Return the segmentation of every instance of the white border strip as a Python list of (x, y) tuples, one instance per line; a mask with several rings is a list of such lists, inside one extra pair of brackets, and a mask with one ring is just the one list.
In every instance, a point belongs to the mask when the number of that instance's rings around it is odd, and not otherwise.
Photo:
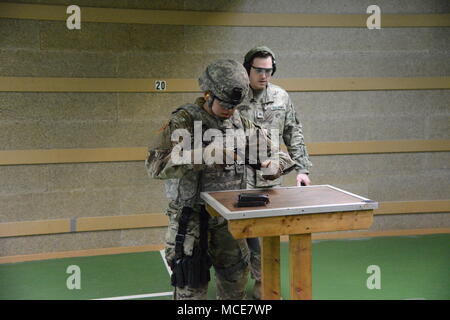
[(165, 258), (165, 250), (161, 250), (158, 252), (160, 252), (162, 259), (165, 265), (167, 271), (170, 277), (172, 274), (172, 272), (169, 266), (168, 265), (167, 260)]
[(171, 292), (154, 293), (150, 294), (142, 294), (138, 295), (122, 296), (105, 298), (91, 299), (94, 300), (123, 300), (136, 299), (153, 297), (170, 296), (174, 295), (173, 294), (172, 290)]
[(352, 193), (336, 187), (331, 185), (324, 185), (326, 186), (333, 189), (349, 195), (360, 199), (366, 201), (373, 201), (369, 199)]
[[(204, 201), (212, 207), (219, 213), (223, 216), (227, 218), (227, 215), (229, 215), (233, 213), (229, 210), (217, 200), (208, 193), (206, 192), (201, 192), (200, 196)], [(214, 191), (217, 192), (225, 192), (223, 191)], [(228, 190), (231, 191), (238, 191), (236, 190)]]

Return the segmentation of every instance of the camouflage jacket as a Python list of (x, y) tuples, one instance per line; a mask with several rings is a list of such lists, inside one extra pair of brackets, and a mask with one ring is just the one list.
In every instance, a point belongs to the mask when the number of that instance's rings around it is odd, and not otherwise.
[[(259, 96), (255, 97), (252, 89), (238, 108), (239, 112), (246, 118), (258, 125), (267, 130), (269, 137), (274, 129), (278, 130), (279, 137), (278, 141), (282, 142), (286, 145), (288, 152), (295, 164), (295, 170), (299, 173), (308, 173), (312, 165), (310, 161), (303, 134), (302, 125), (298, 119), (293, 105), (287, 92), (279, 86), (269, 83), (267, 87)], [(256, 186), (271, 185), (275, 185), (271, 182), (265, 183), (257, 178), (257, 183), (253, 182)], [(273, 136), (271, 140), (275, 140)]]
[[(227, 190), (245, 188), (245, 169), (243, 161), (236, 161), (231, 165), (222, 166), (210, 165), (203, 163), (195, 163), (178, 164), (173, 161), (172, 152), (178, 142), (172, 142), (172, 135), (176, 129), (183, 129), (190, 133), (190, 137), (194, 138), (195, 121), (201, 121), (202, 136), (207, 129), (218, 129), (224, 133), (228, 129), (254, 130), (261, 134), (267, 142), (267, 147), (271, 148), (271, 142), (260, 128), (244, 117), (236, 110), (231, 118), (224, 120), (219, 120), (202, 109), (204, 98), (198, 98), (195, 104), (189, 104), (182, 106), (174, 111), (169, 121), (158, 138), (156, 145), (150, 147), (145, 163), (149, 175), (153, 178), (166, 180), (166, 191), (168, 198), (180, 206), (195, 206), (202, 202), (199, 198), (199, 192), (204, 191)], [(287, 154), (277, 150), (272, 156), (278, 156), (281, 169), (287, 171), (295, 166), (292, 160)], [(202, 141), (202, 148), (208, 144)]]

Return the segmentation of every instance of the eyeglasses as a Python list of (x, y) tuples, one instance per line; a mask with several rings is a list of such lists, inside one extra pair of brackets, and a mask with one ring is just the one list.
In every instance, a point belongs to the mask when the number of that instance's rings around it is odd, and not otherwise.
[(267, 75), (271, 75), (273, 71), (273, 68), (260, 68), (252, 66), (250, 67), (252, 68), (259, 74), (265, 73)]

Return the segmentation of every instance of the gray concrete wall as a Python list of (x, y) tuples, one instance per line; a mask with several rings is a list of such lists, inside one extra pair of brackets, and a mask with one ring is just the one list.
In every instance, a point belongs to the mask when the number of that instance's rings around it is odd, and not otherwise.
[[(450, 28), (385, 28), (377, 31), (360, 28), (303, 28), (143, 25), (82, 22), (82, 31), (68, 31), (64, 22), (0, 19), (0, 76), (150, 78), (196, 78), (209, 61), (226, 57), (242, 61), (244, 53), (254, 45), (265, 44), (278, 54), (277, 78), (298, 77), (409, 77), (450, 75)], [(145, 147), (153, 140), (154, 132), (168, 116), (174, 107), (194, 99), (196, 94), (171, 93), (26, 93), (2, 92), (0, 98), (0, 150), (71, 148)], [(0, 166), (0, 222), (5, 222), (163, 212), (166, 204), (161, 182), (148, 180), (142, 162), (112, 163)], [(306, 142), (420, 139), (449, 139), (450, 94), (449, 90), (413, 90), (409, 91), (316, 92), (290, 93), (304, 127)], [(448, 199), (450, 188), (449, 153), (411, 153), (312, 157), (313, 167), (311, 177), (314, 184), (331, 184), (379, 201), (424, 200)], [(102, 7), (271, 13), (363, 13), (373, 1), (224, 1), (136, 1), (80, 1), (76, 4)], [(1, 239), (0, 255), (10, 255), (95, 248), (163, 243), (164, 228), (153, 228), (7, 238)], [(448, 214), (377, 216), (372, 230), (448, 227), (450, 223)], [(450, 13), (449, 1), (380, 1), (376, 3), (381, 7), (382, 13)], [(65, 0), (12, 1), (14, 3), (75, 4)], [(293, 185), (294, 175), (285, 180), (285, 185)]]

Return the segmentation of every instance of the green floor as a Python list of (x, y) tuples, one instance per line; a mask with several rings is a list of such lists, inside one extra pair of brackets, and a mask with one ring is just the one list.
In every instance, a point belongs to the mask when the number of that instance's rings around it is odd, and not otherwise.
[[(313, 299), (450, 299), (450, 234), (409, 237), (385, 237), (365, 239), (313, 241)], [(146, 252), (103, 256), (71, 258), (7, 264), (0, 265), (0, 299), (89, 299), (119, 297), (126, 297), (147, 294), (167, 293), (171, 291), (168, 273), (159, 252)], [(289, 299), (287, 249), (287, 243), (281, 243), (282, 294), (285, 299)], [(77, 265), (81, 271), (80, 279), (81, 289), (67, 289), (66, 281), (72, 275), (65, 272), (70, 265)], [(379, 266), (381, 289), (367, 289), (367, 279), (373, 275), (367, 272), (367, 268), (372, 265)], [(212, 280), (209, 291), (209, 299), (215, 299), (215, 284)], [(170, 295), (152, 297), (145, 297), (142, 299), (171, 299)], [(253, 283), (250, 279), (248, 291)]]

